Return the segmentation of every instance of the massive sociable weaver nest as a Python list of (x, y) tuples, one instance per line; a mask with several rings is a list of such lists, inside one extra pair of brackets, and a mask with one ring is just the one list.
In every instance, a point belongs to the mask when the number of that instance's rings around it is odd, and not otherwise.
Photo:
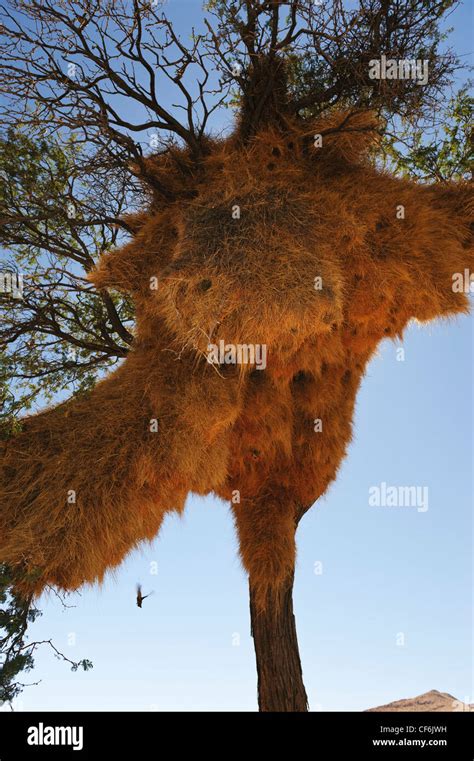
[[(265, 127), (245, 144), (236, 136), (208, 142), (206, 154), (197, 168), (183, 149), (147, 159), (144, 181), (167, 186), (172, 192), (167, 203), (158, 193), (147, 210), (129, 220), (135, 236), (127, 246), (104, 256), (91, 277), (95, 285), (130, 292), (137, 310), (136, 338), (128, 359), (86, 398), (76, 399), (24, 420), (23, 431), (2, 445), (0, 532), (0, 561), (22, 569), (23, 588), (39, 593), (47, 583), (69, 590), (99, 579), (141, 541), (155, 537), (166, 512), (182, 510), (188, 493), (215, 494), (231, 502), (240, 542), (241, 556), (262, 607), (269, 589), (277, 589), (294, 566), (294, 526), (298, 515), (324, 493), (333, 480), (350, 441), (355, 397), (366, 366), (381, 339), (400, 336), (410, 318), (424, 321), (468, 311), (467, 294), (453, 290), (453, 275), (473, 266), (471, 188), (467, 184), (429, 188), (373, 169), (366, 156), (378, 133), (376, 119), (369, 113), (347, 112), (312, 123), (288, 120), (284, 128)], [(265, 366), (208, 362), (208, 346), (265, 346)]]

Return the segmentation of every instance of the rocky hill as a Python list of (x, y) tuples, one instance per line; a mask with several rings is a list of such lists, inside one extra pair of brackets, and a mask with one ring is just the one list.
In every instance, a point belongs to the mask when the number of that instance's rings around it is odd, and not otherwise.
[(469, 711), (474, 711), (474, 704), (469, 704), (457, 699), (451, 695), (447, 693), (440, 692), (436, 690), (432, 690), (421, 695), (411, 698), (396, 701), (377, 707), (366, 710), (373, 712), (438, 712)]

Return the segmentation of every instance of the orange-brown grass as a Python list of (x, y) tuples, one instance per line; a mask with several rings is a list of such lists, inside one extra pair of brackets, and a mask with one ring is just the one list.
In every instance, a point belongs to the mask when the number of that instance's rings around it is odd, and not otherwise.
[[(228, 460), (227, 428), (236, 419), (239, 408), (239, 388), (236, 382), (222, 385), (216, 372), (208, 363), (195, 370), (194, 356), (168, 350), (171, 343), (164, 327), (158, 323), (157, 332), (162, 336), (152, 346), (140, 343), (118, 370), (96, 386), (89, 396), (78, 398), (23, 421), (23, 431), (2, 444), (0, 536), (2, 561), (14, 565), (21, 564), (25, 591), (41, 591), (47, 583), (69, 590), (103, 577), (105, 571), (121, 562), (125, 555), (143, 539), (151, 539), (157, 534), (165, 512), (182, 511), (187, 492), (207, 493), (225, 480)], [(196, 404), (196, 399), (207, 408), (204, 415)]]
[[(240, 542), (240, 553), (262, 608), (270, 592), (278, 589), (294, 565), (296, 518), (322, 494), (334, 478), (349, 445), (356, 394), (368, 362), (382, 338), (401, 336), (409, 319), (424, 321), (468, 311), (468, 295), (453, 291), (453, 275), (473, 268), (472, 216), (473, 194), (469, 185), (427, 187), (375, 170), (365, 157), (378, 132), (372, 114), (336, 113), (321, 123), (288, 122), (285, 131), (267, 127), (245, 145), (237, 136), (208, 142), (208, 155), (195, 167), (184, 150), (147, 160), (144, 181), (154, 178), (176, 195), (172, 202), (155, 197), (148, 210), (129, 219), (135, 236), (126, 247), (104, 255), (92, 277), (97, 286), (129, 291), (138, 307), (135, 347), (121, 367), (90, 394), (24, 421), (24, 430), (5, 444), (1, 479), (0, 560), (30, 571), (24, 585), (38, 593), (48, 583), (69, 589), (100, 578), (142, 540), (155, 536), (166, 511), (181, 510), (188, 492), (214, 493), (231, 502)], [(267, 368), (214, 366), (206, 361), (207, 347), (218, 342), (267, 346)], [(313, 135), (322, 134), (323, 147), (314, 147)], [(159, 432), (150, 432), (150, 420), (157, 418)], [(76, 503), (67, 502), (69, 490), (76, 491)]]

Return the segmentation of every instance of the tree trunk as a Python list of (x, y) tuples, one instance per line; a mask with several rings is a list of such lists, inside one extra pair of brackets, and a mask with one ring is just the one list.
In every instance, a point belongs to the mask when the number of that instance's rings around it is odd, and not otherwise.
[(251, 578), (249, 583), (250, 595), (251, 632), (254, 640), (258, 678), (259, 711), (302, 712), (308, 711), (308, 701), (303, 681), (301, 663), (299, 653), (292, 597), (294, 574), (292, 573), (277, 599), (270, 599), (264, 611), (258, 610), (254, 598)]

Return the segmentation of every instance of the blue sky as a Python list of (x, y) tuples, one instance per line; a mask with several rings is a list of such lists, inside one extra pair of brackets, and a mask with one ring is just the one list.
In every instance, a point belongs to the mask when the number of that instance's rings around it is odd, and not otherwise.
[[(303, 519), (299, 529), (295, 605), (304, 675), (311, 710), (357, 710), (436, 689), (473, 702), (472, 641), (472, 607), (473, 317), (463, 317), (450, 321), (409, 328), (404, 341), (405, 361), (399, 361), (396, 344), (385, 342), (370, 365), (358, 398), (354, 439), (335, 485)], [(36, 667), (27, 680), (42, 683), (23, 692), (15, 707), (23, 710), (256, 710), (256, 674), (252, 641), (249, 631), (247, 581), (239, 563), (230, 510), (218, 499), (190, 497), (184, 517), (168, 517), (159, 538), (132, 555), (100, 588), (87, 588), (67, 600), (74, 608), (64, 609), (54, 596), (44, 596), (39, 603), (44, 615), (31, 630), (35, 639), (50, 639), (71, 659), (91, 658), (93, 671), (73, 673), (45, 647), (36, 653)], [(429, 509), (424, 513), (412, 508), (370, 508), (369, 488), (384, 482), (390, 485), (423, 485), (429, 488)], [(472, 10), (467, 4), (452, 16), (454, 48), (461, 54), (469, 53)], [(168, 2), (183, 30), (200, 18), (199, 2)], [(134, 601), (136, 581), (155, 593), (138, 609)]]

